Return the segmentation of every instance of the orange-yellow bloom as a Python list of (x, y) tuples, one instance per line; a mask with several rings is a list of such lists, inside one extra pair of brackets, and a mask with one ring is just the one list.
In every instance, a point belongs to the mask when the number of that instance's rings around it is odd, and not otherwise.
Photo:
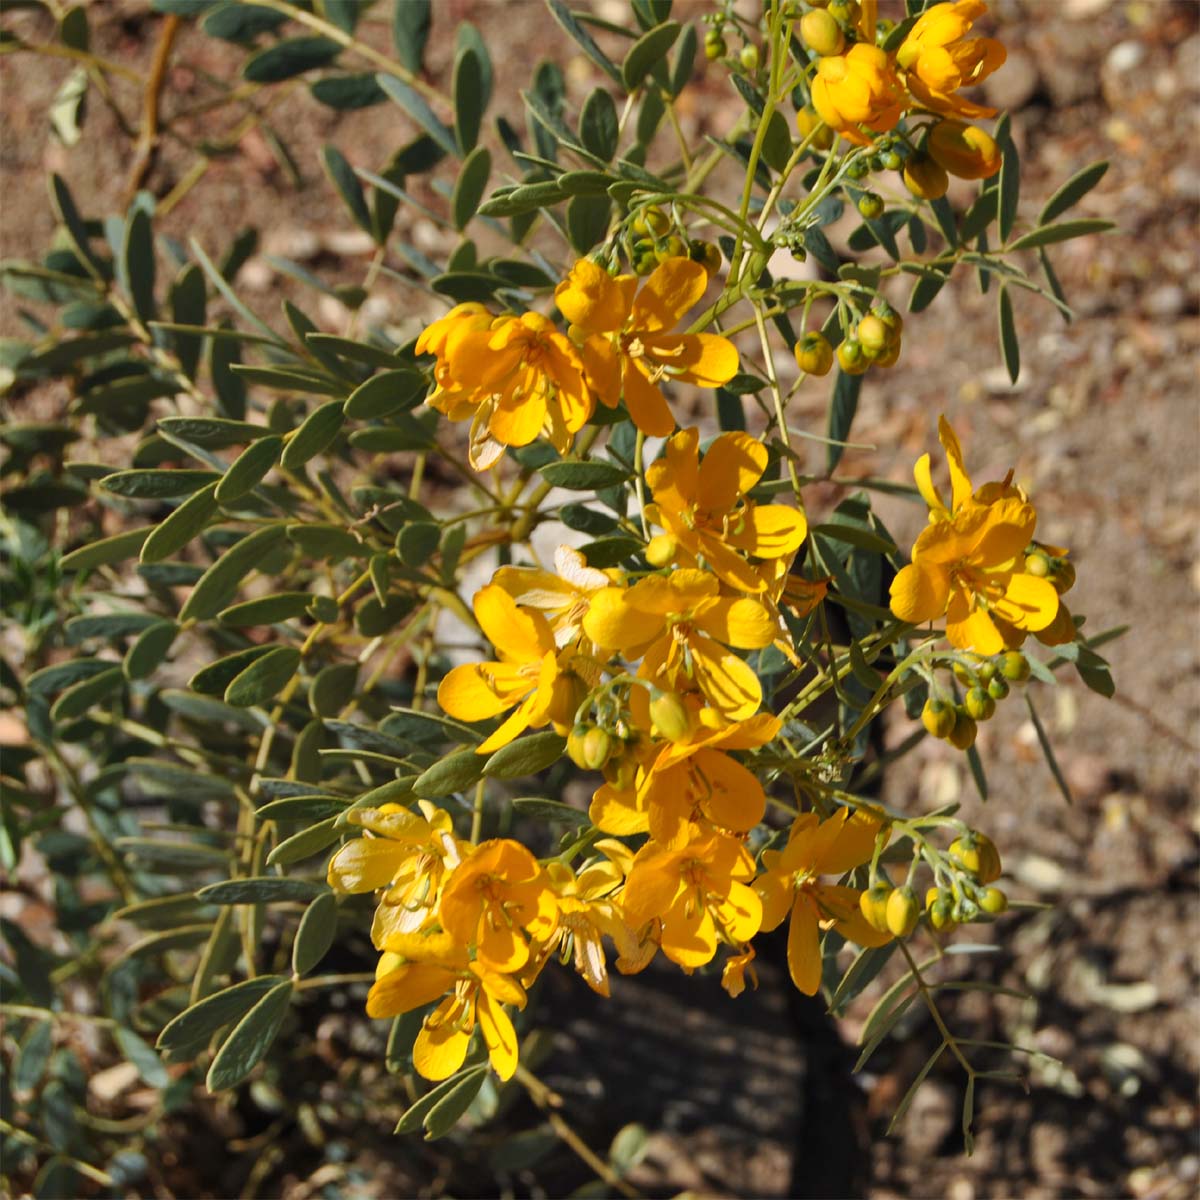
[(556, 290), (555, 297), (559, 309), (584, 339), (581, 350), (589, 382), (603, 403), (613, 408), (623, 396), (634, 424), (648, 436), (667, 436), (676, 426), (659, 384), (667, 379), (706, 387), (718, 387), (737, 373), (738, 353), (732, 342), (716, 334), (670, 334), (688, 310), (701, 300), (708, 285), (708, 274), (701, 264), (679, 256), (662, 261), (637, 291), (637, 278), (630, 275), (612, 277), (592, 260), (580, 259)]
[(869, 145), (872, 139), (863, 133), (863, 127), (872, 133), (886, 132), (895, 127), (901, 115), (904, 93), (891, 61), (883, 50), (865, 42), (858, 42), (846, 54), (820, 58), (812, 86), (812, 102), (823, 120), (849, 140), (860, 145)]
[(481, 471), (493, 465), (507, 446), (526, 446), (542, 434), (563, 454), (594, 409), (594, 401), (585, 381), (582, 361), (574, 345), (543, 315), (531, 312), (519, 316), (505, 315), (485, 323), (477, 307), (463, 305), (425, 331), (418, 343), (418, 351), (438, 353), (438, 388), (427, 401), (456, 421), (472, 415), (469, 455), (472, 465)]
[(559, 669), (554, 635), (541, 612), (521, 610), (508, 592), (496, 585), (487, 585), (475, 595), (473, 607), (478, 622), (500, 656), (500, 661), (466, 664), (453, 668), (442, 680), (438, 690), (438, 702), (449, 715), (467, 721), (485, 720), (516, 706), (515, 711), (477, 748), (477, 753), (489, 753), (511, 741), (526, 728), (547, 723), (552, 714)]
[(980, 179), (989, 178), (999, 172), (1002, 164), (1002, 153), (996, 142), (982, 129), (959, 121), (945, 120), (938, 122), (930, 132), (927, 144), (928, 154), (949, 173), (964, 179)]
[(842, 935), (863, 946), (878, 946), (890, 939), (867, 924), (859, 909), (859, 892), (854, 888), (821, 882), (821, 876), (840, 876), (871, 859), (879, 823), (871, 817), (843, 809), (823, 822), (815, 813), (805, 813), (794, 822), (788, 844), (782, 852), (768, 850), (763, 853), (765, 872), (753, 884), (763, 906), (762, 930), (768, 931), (777, 927), (790, 914), (787, 952), (789, 971), (794, 984), (803, 994), (814, 995), (821, 984), (820, 931), (833, 927)]
[(650, 840), (636, 855), (620, 902), (627, 922), (636, 929), (657, 918), (661, 923), (660, 944), (667, 957), (688, 970), (704, 965), (714, 957), (720, 939), (739, 946), (749, 940), (760, 928), (762, 909), (758, 896), (746, 883), (754, 876), (753, 860), (738, 839), (713, 833), (678, 848), (666, 848)]
[(582, 553), (569, 545), (559, 545), (554, 554), (556, 573), (533, 567), (502, 567), (495, 572), (491, 582), (507, 591), (518, 604), (539, 610), (545, 614), (555, 635), (556, 644), (562, 647), (577, 640), (582, 630), (582, 622), (593, 596), (602, 589), (613, 585), (618, 580), (618, 573), (588, 567)]
[(557, 923), (558, 906), (547, 875), (527, 848), (512, 839), (495, 839), (482, 844), (461, 862), (443, 889), (437, 913), (443, 928), (461, 946), (475, 947), (476, 959), (493, 971), (510, 972), (520, 970), (530, 958), (529, 943), (523, 932), (537, 941), (551, 937)]
[(675, 434), (667, 443), (663, 456), (647, 469), (646, 477), (655, 501), (646, 511), (648, 519), (666, 529), (693, 559), (702, 559), (727, 586), (746, 592), (762, 592), (767, 583), (744, 555), (765, 559), (778, 559), (795, 553), (808, 533), (804, 513), (788, 506), (772, 504), (760, 505), (744, 498), (760, 479), (769, 459), (765, 445), (745, 433), (729, 432), (717, 436), (701, 460), (698, 450), (700, 436), (694, 427)]
[(678, 570), (668, 577), (650, 576), (627, 589), (609, 588), (596, 593), (584, 621), (584, 631), (600, 647), (644, 659), (638, 674), (670, 690), (685, 691), (694, 684), (725, 722), (744, 720), (758, 710), (762, 699), (761, 683), (753, 670), (727, 647), (754, 649), (770, 645), (776, 633), (772, 615), (762, 604), (748, 597), (733, 598), (721, 595), (718, 580), (704, 571)]
[(972, 119), (994, 116), (997, 110), (973, 103), (955, 94), (961, 88), (980, 83), (1006, 61), (1006, 51), (1002, 44), (992, 38), (967, 36), (976, 20), (987, 11), (987, 5), (980, 0), (956, 0), (952, 3), (939, 3), (927, 9), (918, 19), (897, 51), (896, 60), (902, 71), (906, 88), (918, 105), (935, 113)]

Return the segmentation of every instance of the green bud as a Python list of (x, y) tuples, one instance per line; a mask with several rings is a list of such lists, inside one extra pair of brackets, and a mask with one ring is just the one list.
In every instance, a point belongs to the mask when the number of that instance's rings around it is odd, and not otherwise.
[(1006, 679), (1013, 682), (1021, 682), (1027, 680), (1032, 672), (1025, 656), (1019, 651), (1014, 650), (1004, 653), (1000, 663), (1000, 673)]
[(832, 367), (834, 356), (833, 349), (828, 340), (821, 332), (809, 331), (797, 342), (794, 351), (798, 367), (804, 373), (816, 376), (825, 376)]
[(997, 675), (990, 680), (987, 685), (987, 691), (989, 696), (996, 701), (1003, 701), (1009, 694), (1010, 689), (1008, 684), (1003, 677)]
[(995, 702), (986, 689), (977, 686), (970, 689), (965, 697), (964, 706), (970, 717), (977, 721), (984, 721), (990, 719), (995, 713)]
[(987, 887), (979, 894), (979, 906), (985, 913), (995, 916), (1004, 913), (1008, 907), (1008, 900), (1006, 894), (1001, 890), (995, 887)]
[(741, 50), (739, 54), (739, 60), (743, 69), (748, 72), (752, 72), (756, 71), (759, 65), (760, 57), (759, 47), (753, 43), (747, 43)]
[(943, 739), (949, 736), (954, 727), (956, 716), (954, 706), (937, 699), (930, 699), (925, 703), (921, 716), (922, 724), (932, 736)]

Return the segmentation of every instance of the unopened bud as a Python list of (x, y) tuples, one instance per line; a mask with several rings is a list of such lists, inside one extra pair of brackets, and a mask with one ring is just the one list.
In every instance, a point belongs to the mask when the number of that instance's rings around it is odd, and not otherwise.
[(999, 854), (993, 842), (985, 835), (971, 830), (950, 844), (949, 849), (951, 856), (957, 860), (965, 870), (971, 873), (983, 884), (989, 884), (1001, 876), (1002, 866)]
[(874, 360), (886, 350), (891, 337), (889, 329), (879, 317), (870, 313), (859, 322), (856, 331), (856, 336), (866, 356)]
[(984, 912), (994, 916), (1004, 913), (1008, 907), (1008, 900), (1006, 894), (1001, 890), (995, 887), (987, 887), (979, 895), (978, 902), (980, 907)]
[(962, 708), (956, 710), (955, 724), (947, 738), (957, 749), (965, 751), (974, 744), (977, 734), (977, 725), (975, 720)]
[(647, 545), (645, 552), (645, 556), (650, 565), (657, 568), (665, 567), (671, 563), (678, 549), (678, 541), (673, 535), (664, 533), (654, 536)]
[(825, 376), (831, 369), (834, 357), (833, 349), (828, 340), (821, 332), (811, 331), (804, 334), (796, 344), (794, 352), (798, 367), (804, 373), (816, 376)]
[(995, 713), (995, 701), (985, 689), (980, 687), (973, 687), (967, 692), (964, 702), (964, 706), (970, 717), (977, 721), (984, 721), (990, 719)]
[(893, 891), (887, 902), (886, 911), (887, 930), (899, 939), (909, 936), (917, 925), (921, 910), (914, 890), (908, 886), (903, 886)]
[(816, 54), (822, 57), (841, 54), (845, 45), (845, 38), (843, 32), (836, 19), (827, 11), (817, 9), (807, 13), (800, 21), (800, 34), (805, 45)]
[(956, 715), (954, 706), (938, 699), (929, 699), (924, 706), (921, 715), (922, 723), (927, 731), (934, 737), (942, 739), (948, 738), (955, 725)]
[(887, 910), (889, 899), (893, 891), (892, 886), (885, 884), (879, 884), (860, 893), (860, 910), (864, 918), (871, 927), (882, 933), (888, 932)]
[(670, 741), (675, 742), (683, 740), (690, 731), (691, 725), (689, 714), (683, 699), (676, 692), (658, 691), (652, 697), (649, 704), (649, 713), (654, 726), (658, 733)]
[(1005, 679), (1015, 682), (1021, 682), (1029, 678), (1031, 670), (1028, 660), (1020, 651), (1013, 650), (1005, 653), (1000, 661), (1000, 672)]

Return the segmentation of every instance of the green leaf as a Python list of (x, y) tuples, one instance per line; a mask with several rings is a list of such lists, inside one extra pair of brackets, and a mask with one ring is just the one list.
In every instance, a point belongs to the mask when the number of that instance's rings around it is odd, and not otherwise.
[(235, 1086), (246, 1078), (266, 1053), (277, 1035), (290, 1004), (293, 988), (292, 982), (288, 980), (277, 985), (264, 995), (236, 1025), (214, 1057), (206, 1079), (206, 1086), (211, 1093)]
[(460, 155), (466, 155), (475, 148), (481, 126), (484, 108), (483, 93), (483, 70), (476, 51), (469, 46), (463, 46), (458, 51), (455, 58), (452, 82), (456, 138)]
[(250, 664), (231, 681), (224, 693), (224, 702), (235, 707), (250, 707), (261, 704), (277, 695), (293, 677), (300, 664), (301, 656), (298, 648), (278, 645)]
[(64, 630), (68, 645), (78, 645), (91, 638), (114, 639), (139, 633), (144, 629), (159, 622), (162, 618), (153, 613), (130, 611), (98, 615), (85, 615), (71, 618), (65, 623)]
[(163, 1063), (152, 1047), (131, 1030), (119, 1026), (114, 1032), (114, 1039), (125, 1058), (136, 1067), (140, 1076), (149, 1086), (161, 1090), (166, 1088), (170, 1082), (170, 1076)]
[(485, 42), (476, 27), (469, 22), (462, 22), (456, 29), (454, 48), (456, 55), (464, 49), (470, 49), (476, 56), (481, 70), (480, 93), (481, 108), (486, 111), (493, 93), (493, 70), (490, 56)]
[(1101, 160), (1082, 169), (1065, 182), (1049, 199), (1039, 214), (1038, 225), (1045, 226), (1073, 206), (1097, 185), (1108, 170), (1109, 162)]
[(221, 611), (218, 617), (219, 624), (227, 628), (246, 628), (274, 624), (303, 617), (309, 608), (312, 598), (311, 593), (291, 591), (270, 594), (263, 597), (234, 605)]
[(862, 375), (849, 375), (839, 370), (830, 402), (827, 426), (827, 435), (831, 443), (827, 448), (827, 471), (832, 472), (840, 461), (845, 448), (841, 444), (848, 437), (857, 407), (863, 379)]
[(65, 146), (70, 147), (78, 143), (82, 135), (82, 127), (86, 115), (89, 78), (86, 68), (77, 67), (62, 82), (49, 108), (48, 117), (54, 133)]
[(267, 858), (267, 865), (288, 865), (308, 858), (323, 851), (341, 836), (336, 817), (332, 817), (296, 834), (277, 845)]
[[(11, 1077), (11, 1088), (19, 1095), (33, 1092), (42, 1081), (53, 1044), (53, 1024), (49, 1019), (35, 1023), (21, 1045)], [(52, 1014), (47, 1010), (48, 1017)]]
[(367, 556), (367, 548), (351, 533), (345, 529), (331, 524), (296, 524), (287, 527), (287, 538), (309, 557), (343, 559)]
[(484, 1064), (469, 1068), (450, 1078), (439, 1083), (407, 1109), (395, 1127), (394, 1133), (401, 1134), (414, 1132), (421, 1126), (430, 1110), (468, 1079), (478, 1077), (480, 1087), (488, 1069)]
[(949, 272), (944, 273), (931, 269), (920, 277), (914, 287), (909, 300), (909, 308), (911, 313), (917, 313), (925, 310), (933, 301), (945, 285), (949, 277)]
[(271, 645), (253, 645), (246, 649), (222, 657), (199, 669), (191, 678), (188, 685), (191, 690), (206, 695), (223, 694), (229, 683), (247, 666), (258, 658), (270, 651)]
[(392, 11), (392, 40), (399, 62), (412, 74), (418, 74), (422, 70), (424, 52), (430, 33), (432, 17), (431, 0), (395, 0)]
[(616, 153), (619, 141), (619, 121), (615, 103), (610, 93), (602, 88), (595, 88), (584, 102), (579, 121), (579, 137), (585, 148), (605, 162), (610, 162)]
[(778, 172), (782, 172), (790, 158), (793, 148), (790, 124), (779, 109), (774, 109), (768, 123), (762, 146), (762, 157), (771, 168)]
[(579, 46), (590, 60), (618, 84), (622, 84), (622, 73), (611, 60), (607, 57), (584, 27), (578, 22), (565, 3), (560, 0), (547, 0), (548, 6), (555, 19), (565, 31)]
[(231, 547), (207, 569), (195, 586), (181, 610), (178, 619), (182, 622), (211, 619), (220, 611), (228, 606), (244, 578), (257, 568), (267, 554), (282, 543), (286, 535), (283, 525), (272, 525), (252, 532)]
[(91, 275), (102, 278), (103, 272), (99, 260), (91, 250), (86, 228), (64, 180), (56, 174), (52, 174), (50, 181), (51, 198), (53, 206), (66, 231), (73, 248)]
[(698, 37), (694, 23), (685, 26), (676, 51), (676, 58), (671, 73), (669, 89), (672, 97), (678, 97), (691, 80), (693, 72), (698, 41)]
[(338, 55), (342, 48), (339, 42), (320, 36), (306, 36), (277, 42), (247, 59), (242, 68), (242, 77), (248, 81), (259, 83), (275, 83), (294, 77), (314, 68), (327, 65)]
[(1109, 664), (1100, 656), (1096, 654), (1086, 646), (1080, 646), (1075, 664), (1077, 672), (1082, 680), (1089, 689), (1107, 698), (1113, 698), (1116, 689)]
[(99, 540), (78, 548), (64, 556), (58, 565), (62, 571), (75, 571), (110, 565), (124, 561), (138, 554), (143, 543), (152, 531), (152, 526), (125, 531)]
[(358, 673), (356, 663), (338, 663), (323, 668), (313, 679), (309, 693), (310, 708), (316, 717), (336, 717), (354, 696)]
[(269, 435), (251, 443), (233, 462), (216, 486), (215, 493), (216, 499), (222, 504), (232, 504), (254, 489), (279, 460), (284, 446), (283, 437), (276, 435)]
[[(175, 279), (169, 296), (173, 323), (201, 327), (205, 325), (206, 303), (206, 290), (203, 273), (196, 264), (188, 264)], [(196, 334), (181, 332), (171, 332), (170, 341), (184, 374), (190, 379), (195, 380), (204, 338)]]
[(426, 566), (440, 545), (442, 532), (441, 528), (437, 523), (420, 521), (405, 525), (400, 531), (396, 540), (396, 549), (402, 563), (407, 566), (415, 568)]
[(179, 631), (178, 625), (173, 620), (162, 620), (143, 630), (130, 647), (123, 664), (123, 669), (126, 679), (133, 680), (147, 677), (163, 662)]
[(678, 22), (668, 21), (650, 30), (637, 40), (626, 56), (621, 67), (621, 78), (627, 90), (633, 92), (655, 64), (664, 59), (683, 28)]
[(324, 885), (309, 880), (270, 875), (221, 881), (201, 888), (195, 894), (197, 899), (209, 904), (221, 905), (240, 904), (275, 903), (301, 901), (307, 902), (322, 894), (328, 895)]
[(218, 511), (218, 504), (215, 495), (218, 483), (214, 482), (189, 497), (161, 524), (155, 527), (143, 545), (140, 557), (141, 563), (154, 563), (164, 561), (190, 542), (208, 526)]
[(493, 753), (487, 760), (483, 768), (483, 775), (490, 778), (509, 779), (535, 775), (560, 760), (565, 750), (566, 739), (550, 729), (516, 739)]
[(423, 799), (436, 799), (464, 791), (479, 780), (483, 773), (487, 758), (470, 750), (466, 750), (453, 753), (427, 769), (418, 777), (413, 786), (413, 793)]
[(344, 410), (347, 417), (359, 420), (375, 420), (412, 407), (428, 388), (428, 382), (423, 374), (410, 367), (382, 372), (373, 376), (358, 387), (345, 402)]
[(561, 821), (568, 824), (579, 825), (588, 822), (587, 814), (566, 803), (540, 797), (519, 797), (512, 801), (513, 808), (519, 815), (542, 821)]
[(830, 1001), (829, 1010), (835, 1015), (841, 1015), (849, 1003), (862, 992), (879, 973), (895, 951), (898, 943), (893, 941), (880, 946), (861, 949), (840, 981)]
[(389, 75), (377, 74), (377, 81), (388, 97), (405, 110), (412, 119), (427, 133), (442, 150), (451, 155), (457, 155), (457, 144), (453, 133), (435, 114), (423, 97), (407, 84)]
[(1042, 751), (1052, 775), (1063, 797), (1069, 805), (1073, 805), (1073, 796), (1058, 763), (1049, 739), (1028, 691), (1023, 696)]
[(484, 1072), (473, 1074), (469, 1072), (459, 1076), (455, 1087), (447, 1091), (427, 1112), (424, 1118), (425, 1140), (430, 1141), (441, 1137), (450, 1132), (474, 1101), (480, 1090), (486, 1077)]
[(487, 185), (491, 170), (491, 155), (486, 147), (480, 146), (472, 150), (464, 161), (455, 184), (451, 201), (451, 212), (455, 229), (462, 230), (476, 213)]
[(337, 902), (333, 893), (327, 891), (313, 900), (301, 919), (293, 944), (292, 955), (293, 970), (296, 976), (303, 976), (317, 966), (331, 948), (337, 929)]
[(368, 234), (373, 234), (372, 220), (361, 185), (350, 164), (337, 148), (327, 144), (322, 151), (322, 160), (326, 171), (355, 223)]
[(1006, 127), (1006, 136), (1000, 144), (1004, 155), (999, 176), (998, 223), (999, 235), (1002, 242), (1006, 242), (1010, 236), (1015, 222), (1019, 203), (1020, 183), (1020, 163), (1017, 150)]
[(207, 13), (200, 26), (208, 36), (239, 43), (251, 43), (260, 34), (273, 31), (286, 21), (286, 15), (264, 6), (245, 2), (222, 4)]
[(51, 708), (50, 715), (54, 722), (69, 720), (83, 715), (95, 704), (121, 688), (125, 682), (124, 674), (120, 666), (109, 666), (104, 670), (67, 688)]
[(144, 209), (139, 207), (134, 209), (126, 226), (123, 252), (124, 270), (135, 312), (142, 321), (153, 320), (156, 314), (155, 297), (155, 262), (152, 230), (150, 217)]
[(986, 802), (989, 794), (986, 775), (981, 758), (975, 745), (971, 745), (966, 752), (966, 757), (971, 774), (977, 790), (982, 800)]
[(161, 417), (157, 422), (158, 430), (183, 440), (205, 448), (220, 449), (244, 444), (269, 434), (269, 430), (263, 426), (219, 417), (175, 417)]
[(438, 713), (397, 708), (380, 724), (380, 731), (390, 739), (398, 739), (416, 747), (425, 747), (447, 743), (461, 744), (465, 743), (478, 744), (484, 739), (479, 732), (469, 726)]
[(1044, 225), (1018, 238), (1007, 249), (1014, 251), (1044, 246), (1092, 234), (1105, 232), (1116, 227), (1114, 222), (1101, 219), (1080, 219), (1049, 225)]
[(610, 1146), (608, 1155), (610, 1163), (618, 1175), (623, 1175), (638, 1165), (647, 1154), (649, 1147), (649, 1136), (642, 1124), (630, 1123), (621, 1128), (615, 1136)]
[(312, 96), (319, 102), (338, 111), (353, 111), (374, 106), (386, 101), (387, 97), (379, 85), (373, 72), (330, 76), (314, 81), (309, 85)]
[(1011, 381), (1015, 384), (1020, 374), (1020, 349), (1016, 330), (1012, 303), (1007, 286), (1003, 285), (999, 289), (998, 305), (999, 331), (1003, 360)]
[(616, 465), (588, 462), (554, 462), (545, 466), (540, 473), (543, 479), (554, 486), (577, 491), (594, 491), (623, 484), (629, 477), (628, 472)]
[(174, 1060), (190, 1058), (205, 1046), (214, 1033), (246, 1015), (264, 995), (288, 981), (278, 975), (267, 975), (242, 981), (213, 994), (193, 1005), (167, 1023), (158, 1036), (155, 1047)]
[(155, 500), (176, 498), (190, 495), (216, 482), (220, 477), (215, 471), (179, 469), (171, 470), (141, 470), (133, 469), (116, 472), (101, 479), (98, 485), (105, 490), (127, 498)]
[(285, 469), (296, 470), (330, 446), (340, 432), (345, 420), (345, 399), (332, 399), (313, 410), (288, 441), (283, 450), (280, 462)]

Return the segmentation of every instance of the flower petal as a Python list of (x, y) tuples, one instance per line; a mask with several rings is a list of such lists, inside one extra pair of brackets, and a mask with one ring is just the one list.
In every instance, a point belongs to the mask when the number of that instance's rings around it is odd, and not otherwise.
[(639, 332), (653, 332), (674, 328), (684, 314), (702, 298), (708, 286), (708, 276), (702, 265), (683, 257), (670, 257), (659, 265), (645, 281), (633, 304), (629, 324), (632, 329)]
[(513, 1023), (501, 1005), (489, 995), (486, 989), (482, 989), (477, 1001), (477, 1016), (484, 1041), (488, 1049), (491, 1065), (501, 1080), (506, 1081), (512, 1077), (516, 1070), (518, 1059), (518, 1044)]
[(926, 564), (920, 561), (915, 561), (900, 570), (892, 582), (890, 590), (891, 610), (898, 619), (916, 625), (939, 619), (945, 612), (950, 590), (949, 575), (936, 564)]
[(629, 315), (637, 283), (636, 277), (627, 275), (615, 278), (593, 261), (587, 258), (578, 260), (567, 277), (555, 290), (555, 302), (568, 321), (592, 333), (614, 332), (621, 329)]
[(762, 476), (768, 462), (768, 453), (763, 443), (743, 432), (729, 432), (720, 435), (714, 440), (705, 454), (699, 469), (699, 496), (703, 498), (703, 507), (712, 513), (725, 514), (733, 508), (736, 500), (752, 488)]
[(547, 622), (539, 613), (519, 610), (514, 598), (503, 588), (490, 583), (475, 594), (473, 605), (475, 616), (484, 632), (505, 661), (526, 663), (536, 661), (555, 649), (554, 637)]
[[(413, 1065), (419, 1074), (433, 1082), (451, 1077), (462, 1065), (465, 1059), (471, 1035), (446, 1021), (434, 1024), (432, 1019), (447, 1006), (443, 1005), (428, 1019), (418, 1034), (413, 1046)], [(454, 1002), (451, 997), (446, 1004)]]
[(790, 976), (797, 989), (805, 995), (815, 995), (820, 985), (822, 970), (819, 935), (819, 919), (815, 904), (804, 890), (797, 894), (792, 911), (787, 943), (787, 957)]

